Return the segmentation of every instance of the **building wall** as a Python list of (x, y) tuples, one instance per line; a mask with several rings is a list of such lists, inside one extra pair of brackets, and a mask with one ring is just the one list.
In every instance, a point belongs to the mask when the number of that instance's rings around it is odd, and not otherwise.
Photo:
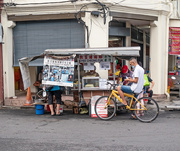
[[(168, 0), (153, 0), (149, 1), (145, 0), (138, 1), (140, 0), (128, 0), (121, 2), (118, 0), (102, 0), (105, 4), (110, 7), (110, 10), (117, 12), (122, 12), (132, 14), (139, 14), (146, 15), (154, 17), (154, 16), (158, 17), (158, 22), (151, 22), (151, 30), (150, 59), (151, 59), (150, 66), (150, 70), (152, 78), (156, 84), (154, 88), (154, 94), (164, 94), (166, 91), (166, 76), (168, 67), (167, 66), (167, 49), (168, 43), (167, 39), (168, 31), (168, 17), (170, 10), (170, 5)], [(47, 4), (39, 5), (41, 4), (33, 5), (32, 4), (26, 5), (19, 5), (12, 7), (7, 7), (3, 12), (1, 16), (5, 35), (4, 34), (3, 57), (4, 59), (3, 66), (5, 97), (11, 97), (15, 95), (14, 90), (14, 81), (13, 58), (13, 44), (12, 37), (13, 39), (12, 30), (14, 25), (15, 25), (12, 21), (8, 21), (7, 14), (12, 17), (13, 15), (20, 16), (33, 14), (31, 16), (36, 15), (43, 14), (47, 16), (50, 14), (71, 13), (75, 13), (85, 4), (92, 2), (91, 0), (89, 1), (82, 0), (74, 3), (55, 3)], [(89, 40), (90, 41), (89, 46), (92, 47), (107, 47), (108, 43), (109, 21), (114, 18), (108, 17), (105, 25), (103, 22), (103, 18), (90, 15), (90, 13), (86, 13), (85, 17), (83, 19), (88, 27), (90, 35)], [(38, 0), (38, 2), (35, 0), (13, 0), (14, 3), (32, 3), (53, 2), (57, 2), (54, 0)], [(88, 8), (86, 7), (83, 8), (87, 10), (97, 10), (98, 5), (89, 5)], [(103, 72), (98, 71), (103, 78), (107, 78), (107, 71)], [(130, 37), (127, 37), (126, 42), (127, 46), (130, 46)], [(130, 27), (130, 22), (126, 25)], [(9, 2), (9, 0), (5, 0), (4, 2)], [(118, 4), (112, 3), (117, 2)]]

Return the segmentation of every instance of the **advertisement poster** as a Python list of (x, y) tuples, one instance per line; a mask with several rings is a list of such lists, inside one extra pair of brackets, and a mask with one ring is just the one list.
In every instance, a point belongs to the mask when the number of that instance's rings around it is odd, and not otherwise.
[(180, 55), (180, 28), (176, 27), (170, 27), (169, 30), (169, 54), (174, 55)]
[(62, 86), (73, 87), (74, 71), (74, 59), (63, 59), (65, 60), (56, 59), (49, 57), (44, 57), (44, 64), (43, 71), (42, 84), (49, 85), (57, 85)]

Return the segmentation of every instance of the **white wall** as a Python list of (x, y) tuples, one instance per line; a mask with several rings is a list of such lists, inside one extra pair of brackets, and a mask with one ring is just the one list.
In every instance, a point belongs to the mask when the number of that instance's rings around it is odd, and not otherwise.
[[(167, 64), (167, 52), (166, 52), (168, 44), (167, 41), (167, 29), (166, 25), (167, 25), (166, 15), (160, 14), (163, 11), (155, 11), (160, 10), (169, 11), (169, 5), (167, 4), (168, 0), (153, 0), (149, 1), (145, 0), (126, 0), (118, 5), (110, 7), (113, 11), (122, 12), (126, 12), (134, 14), (134, 13), (153, 16), (157, 16), (159, 15), (158, 20), (157, 27), (151, 25), (151, 36), (150, 53), (151, 61), (150, 66), (152, 78), (156, 83), (154, 89), (154, 93), (159, 94), (164, 94), (165, 90), (165, 83), (166, 79), (164, 75), (166, 74), (166, 70), (168, 69)], [(5, 97), (9, 97), (14, 96), (14, 79), (13, 58), (13, 51), (12, 32), (12, 28), (7, 28), (12, 24), (7, 20), (7, 16), (4, 10), (2, 13), (2, 22), (5, 34), (3, 40), (5, 43), (4, 45), (3, 43), (4, 73)], [(89, 39), (90, 43), (90, 47), (108, 47), (109, 22), (112, 18), (108, 17), (105, 25), (104, 24), (103, 18), (99, 17), (98, 18), (90, 15), (90, 13), (86, 13), (86, 17), (82, 19), (87, 23), (85, 24), (89, 27), (90, 37)], [(48, 5), (48, 10), (44, 4), (43, 7), (34, 7), (28, 8), (28, 5), (18, 8), (18, 6), (9, 8), (5, 11), (11, 15), (14, 14), (24, 15), (22, 14), (44, 14), (68, 12), (76, 12), (82, 5), (84, 3), (93, 2), (91, 1), (78, 1), (78, 2), (66, 4), (72, 6), (59, 6), (62, 4), (57, 4), (52, 6), (52, 7)], [(20, 3), (49, 2), (56, 1), (54, 0), (11, 0), (15, 3)], [(175, 20), (170, 20), (170, 26), (180, 26), (179, 21)], [(102, 78), (107, 78), (108, 72), (106, 71), (98, 71)], [(118, 0), (103, 0), (100, 2), (106, 2), (107, 6), (108, 5), (113, 2), (121, 2)], [(127, 37), (127, 46), (130, 46), (129, 41), (130, 37)], [(97, 10), (97, 8), (89, 8), (89, 10)], [(4, 0), (4, 2), (10, 2), (10, 0)]]
[(169, 26), (170, 27), (180, 27), (180, 19), (170, 19)]
[[(109, 31), (109, 25), (110, 17), (107, 17), (106, 24), (104, 24), (104, 22), (103, 18), (99, 16), (100, 17), (95, 17), (90, 14), (91, 13), (86, 13), (86, 17), (82, 19), (86, 22), (86, 24), (89, 29), (89, 47), (92, 48), (104, 47), (108, 47)], [(99, 70), (99, 65), (100, 64), (96, 63), (96, 72), (99, 73), (100, 77), (104, 79), (108, 79), (108, 71), (104, 70)]]

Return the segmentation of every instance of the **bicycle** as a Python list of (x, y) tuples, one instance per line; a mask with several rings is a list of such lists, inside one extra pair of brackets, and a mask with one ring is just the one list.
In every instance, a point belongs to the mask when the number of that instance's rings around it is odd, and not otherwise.
[(47, 103), (48, 102), (48, 98), (47, 93), (45, 89), (43, 89), (37, 92), (35, 97), (36, 99), (40, 99), (43, 100), (44, 103)]
[[(133, 111), (133, 112), (135, 116), (139, 121), (148, 123), (154, 121), (157, 117), (159, 113), (159, 107), (156, 101), (153, 99), (149, 97), (142, 97), (138, 99), (136, 99), (135, 94), (130, 94), (124, 93), (124, 97), (125, 96), (132, 99), (130, 100), (129, 104), (126, 107), (127, 110)], [(114, 101), (113, 97), (115, 98), (122, 103), (123, 102), (121, 98), (117, 95), (119, 95), (118, 91), (114, 90), (116, 85), (118, 84), (112, 84), (108, 82), (109, 83), (106, 83), (111, 85), (110, 90), (112, 89), (110, 96), (103, 96), (98, 99), (95, 104), (95, 112), (98, 117), (103, 120), (108, 120), (112, 119), (115, 115), (117, 110), (117, 103), (118, 102)], [(146, 100), (150, 100), (153, 104), (154, 105), (147, 104), (147, 101), (143, 101)], [(134, 104), (133, 106), (133, 102), (135, 100)], [(112, 88), (113, 86), (113, 90)]]

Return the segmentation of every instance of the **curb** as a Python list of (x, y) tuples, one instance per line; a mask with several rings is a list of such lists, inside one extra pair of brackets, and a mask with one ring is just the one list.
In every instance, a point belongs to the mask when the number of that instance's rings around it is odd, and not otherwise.
[(1, 106), (0, 109), (19, 109), (17, 110), (22, 109), (35, 109), (35, 106)]
[(1, 106), (0, 108), (3, 109), (20, 109), (20, 107), (18, 106)]

